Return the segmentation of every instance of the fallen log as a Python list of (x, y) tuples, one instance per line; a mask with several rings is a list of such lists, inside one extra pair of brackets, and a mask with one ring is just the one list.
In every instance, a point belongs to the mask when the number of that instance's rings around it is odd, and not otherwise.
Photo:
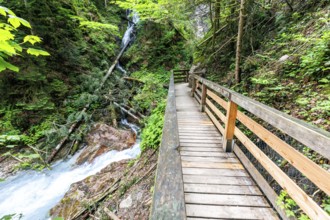
[(109, 219), (116, 220), (121, 220), (117, 217), (119, 216), (117, 216), (107, 208), (105, 207), (104, 206), (104, 211), (108, 216), (109, 217), (111, 218)]
[(141, 118), (135, 115), (128, 110), (123, 107), (117, 103), (115, 102), (114, 101), (114, 105), (121, 109), (122, 111), (126, 113), (139, 122), (141, 121)]
[(137, 82), (143, 84), (145, 83), (141, 80), (135, 78), (129, 77), (123, 77), (124, 80), (132, 81)]

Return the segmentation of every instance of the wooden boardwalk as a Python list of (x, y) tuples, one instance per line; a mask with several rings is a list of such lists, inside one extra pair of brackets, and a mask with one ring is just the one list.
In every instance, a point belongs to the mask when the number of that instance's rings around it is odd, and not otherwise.
[(222, 137), (212, 122), (205, 113), (200, 112), (199, 105), (196, 100), (190, 96), (190, 90), (186, 83), (175, 84), (176, 103), (180, 148), (184, 190), (186, 209), (186, 215), (188, 220), (209, 219), (279, 219), (258, 187), (249, 175), (235, 155), (234, 153), (224, 153), (222, 146)]

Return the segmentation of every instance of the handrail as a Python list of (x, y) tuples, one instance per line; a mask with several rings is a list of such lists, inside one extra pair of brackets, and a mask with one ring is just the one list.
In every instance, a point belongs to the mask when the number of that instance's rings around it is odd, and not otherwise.
[(175, 219), (182, 220), (186, 218), (183, 183), (183, 179), (180, 155), (178, 150), (179, 142), (179, 137), (177, 117), (175, 95), (174, 78), (172, 73), (170, 81), (167, 102), (162, 138), (159, 154), (155, 183), (152, 208), (150, 219), (154, 220), (165, 219)]
[[(200, 104), (201, 111), (205, 111), (218, 129), (223, 135), (223, 147), (226, 152), (234, 151), (241, 160), (244, 165), (262, 188), (265, 194), (282, 216), (283, 211), (277, 207), (275, 194), (273, 190), (269, 185), (265, 186), (265, 181), (262, 176), (253, 169), (253, 165), (234, 142), (234, 138), (237, 138), (279, 184), (311, 219), (330, 219), (329, 215), (291, 179), (234, 124), (238, 121), (251, 131), (304, 175), (324, 192), (330, 196), (330, 173), (318, 165), (294, 148), (282, 140), (270, 131), (239, 110), (239, 107), (247, 111), (300, 142), (318, 153), (324, 157), (330, 160), (330, 133), (329, 133), (263, 104), (194, 74), (191, 74), (192, 84), (192, 94)], [(226, 112), (225, 116), (213, 102), (214, 103), (218, 104)], [(225, 97), (228, 101), (225, 100), (219, 96)]]

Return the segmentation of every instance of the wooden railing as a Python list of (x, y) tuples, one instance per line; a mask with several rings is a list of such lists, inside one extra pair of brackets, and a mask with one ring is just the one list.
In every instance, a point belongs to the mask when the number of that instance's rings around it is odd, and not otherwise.
[(275, 163), (237, 126), (238, 124), (246, 126), (244, 127), (254, 134), (276, 152), (285, 160), (298, 170), (312, 182), (322, 191), (329, 196), (330, 194), (330, 173), (326, 170), (315, 163), (299, 151), (281, 139), (276, 134), (257, 122), (262, 120), (281, 132), (293, 138), (302, 144), (315, 151), (326, 159), (330, 159), (330, 133), (312, 126), (306, 123), (265, 105), (237, 93), (203, 78), (197, 75), (192, 74), (190, 77), (192, 81), (192, 88), (191, 95), (195, 97), (200, 104), (201, 111), (205, 111), (217, 128), (223, 134), (223, 147), (226, 152), (234, 152), (238, 157), (281, 216), (286, 219), (285, 213), (276, 204), (277, 195), (273, 189), (259, 172), (234, 140), (237, 139), (245, 148), (287, 193), (308, 216), (312, 219), (330, 219), (329, 215)]
[(159, 152), (154, 191), (153, 197), (153, 201), (150, 219), (154, 220), (165, 219), (186, 219), (183, 185), (183, 179), (180, 155), (178, 150), (179, 144), (179, 135), (177, 118), (175, 94), (173, 73), (170, 82), (164, 121), (164, 126), (162, 136), (162, 140)]

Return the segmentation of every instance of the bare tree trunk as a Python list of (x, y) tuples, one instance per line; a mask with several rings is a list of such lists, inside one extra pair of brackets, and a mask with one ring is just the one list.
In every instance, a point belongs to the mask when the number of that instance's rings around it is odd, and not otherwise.
[(241, 58), (242, 42), (243, 32), (245, 8), (245, 0), (241, 0), (240, 13), (239, 17), (238, 34), (237, 39), (236, 58), (235, 75), (235, 79), (237, 83), (239, 83), (241, 79), (240, 64)]
[[(28, 0), (24, 0), (25, 9), (26, 9), (28, 17), (28, 20), (31, 25), (32, 26), (33, 26), (31, 20), (31, 15), (28, 5)], [(31, 27), (30, 31), (31, 35), (34, 35), (33, 29)]]
[(213, 31), (213, 49), (215, 45), (215, 43), (216, 33), (220, 26), (220, 6), (221, 0), (216, 0), (214, 8), (214, 14)]
[(210, 0), (209, 3), (209, 12), (210, 22), (213, 27), (213, 18), (212, 5), (212, 1)]

